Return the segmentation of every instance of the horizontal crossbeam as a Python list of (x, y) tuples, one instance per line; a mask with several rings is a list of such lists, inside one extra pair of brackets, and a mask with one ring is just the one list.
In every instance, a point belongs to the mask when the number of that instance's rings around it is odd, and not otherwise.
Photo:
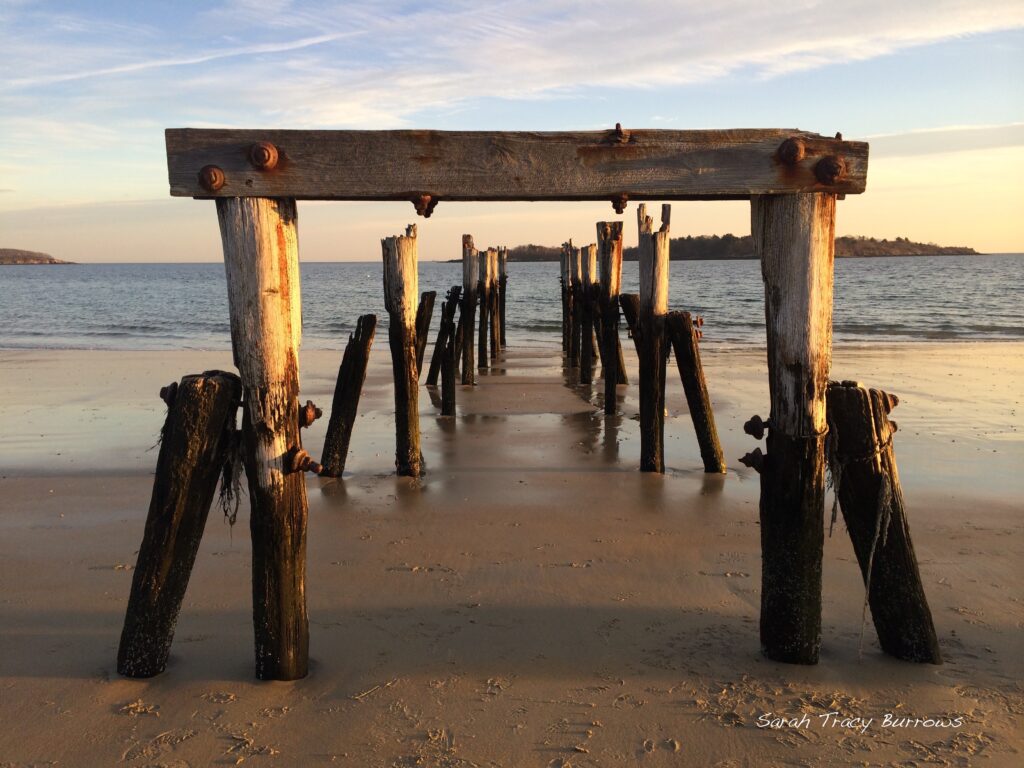
[(723, 130), (614, 130), (590, 132), (509, 132), (412, 130), (361, 131), (167, 129), (166, 138), (171, 196), (212, 197), (261, 197), (332, 200), (413, 200), (426, 209), (440, 200), (476, 201), (637, 200), (747, 199), (755, 195), (823, 192), (854, 195), (865, 190), (869, 145), (792, 129)]

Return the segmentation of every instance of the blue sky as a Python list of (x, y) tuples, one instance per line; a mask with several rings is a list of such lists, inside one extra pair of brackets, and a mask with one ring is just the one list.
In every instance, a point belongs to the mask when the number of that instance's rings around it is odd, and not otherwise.
[[(218, 260), (219, 243), (212, 203), (168, 199), (162, 129), (185, 126), (290, 127), (294, 128), (595, 129), (613, 126), (683, 128), (794, 127), (871, 141), (868, 192), (840, 204), (839, 232), (973, 245), (987, 251), (1024, 251), (1024, 37), (1024, 2), (1014, 1), (792, 2), (571, 2), (524, 0), (501, 2), (333, 3), (239, 0), (221, 3), (64, 3), (0, 0), (0, 246), (24, 247), (75, 260)], [(594, 220), (611, 217), (610, 206), (595, 204), (442, 204), (429, 222), (421, 222), (421, 258), (457, 256), (461, 232), (472, 232), (480, 243), (592, 241)], [(377, 259), (380, 237), (400, 231), (412, 217), (411, 204), (302, 204), (300, 234), (304, 259)], [(744, 203), (678, 204), (673, 233), (748, 232), (750, 216)]]

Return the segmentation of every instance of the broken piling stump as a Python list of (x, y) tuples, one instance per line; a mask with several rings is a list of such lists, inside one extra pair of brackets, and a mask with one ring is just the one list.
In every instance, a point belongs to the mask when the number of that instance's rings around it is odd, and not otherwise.
[(601, 321), (601, 342), (604, 384), (604, 412), (609, 415), (616, 413), (616, 386), (620, 383), (626, 383), (619, 333), (619, 297), (621, 285), (623, 224), (616, 222), (597, 222), (598, 256), (600, 279), (598, 304)]
[(491, 325), (491, 291), (492, 285), (491, 260), (490, 255), (492, 248), (478, 251), (478, 276), (479, 308), (480, 314), (478, 332), (477, 362), (479, 370), (487, 370), (489, 366), (488, 344), (490, 337), (489, 329)]
[(580, 248), (581, 269), (580, 288), (581, 329), (580, 370), (579, 380), (581, 384), (588, 385), (592, 383), (595, 363), (593, 343), (594, 335), (594, 317), (595, 291), (598, 277), (597, 272), (597, 244), (591, 244)]
[(938, 664), (942, 661), (931, 613), (928, 605), (911, 539), (892, 441), (896, 426), (887, 416), (899, 400), (883, 391), (864, 387), (855, 382), (831, 382), (827, 391), (827, 415), (829, 427), (830, 465), (834, 488), (862, 573), (872, 616), (882, 650), (889, 655), (908, 661)]
[(427, 386), (436, 386), (441, 365), (448, 348), (448, 343), (455, 335), (456, 331), (454, 318), (461, 294), (461, 286), (453, 286), (447, 293), (446, 298), (442, 305), (441, 318), (426, 382)]
[(421, 293), (420, 302), (417, 309), (415, 324), (416, 328), (417, 372), (422, 371), (423, 363), (436, 296), (435, 290)]
[(582, 351), (582, 308), (585, 300), (582, 290), (582, 249), (573, 246), (570, 239), (568, 246), (568, 260), (570, 284), (570, 340), (569, 363), (570, 368), (576, 368), (580, 366)]
[(638, 321), (640, 362), (639, 371), (640, 424), (641, 444), (640, 470), (647, 472), (664, 472), (664, 402), (667, 345), (665, 335), (665, 317), (667, 313), (669, 269), (669, 243), (670, 205), (662, 205), (661, 228), (654, 232), (652, 218), (647, 216), (645, 204), (641, 203), (638, 207), (640, 292), (640, 308)]
[(389, 343), (391, 352), (394, 382), (396, 436), (396, 469), (399, 476), (419, 477), (421, 470), (420, 435), (418, 409), (418, 385), (416, 319), (418, 284), (418, 261), (416, 224), (407, 226), (406, 235), (389, 237), (382, 240), (385, 305), (389, 314)]
[(490, 279), (490, 301), (488, 314), (489, 318), (489, 353), (492, 360), (498, 360), (501, 347), (500, 289), (499, 274), (498, 275), (499, 265), (498, 249), (488, 248), (488, 271)]
[(234, 374), (210, 370), (200, 375), (187, 376), (167, 390), (168, 411), (163, 428), (150, 505), (135, 568), (117, 659), (118, 674), (131, 678), (148, 678), (165, 670), (178, 616), (218, 482), (226, 462), (235, 458), (228, 455), (235, 444), (236, 415), (241, 399), (241, 381)]
[(476, 309), (479, 278), (478, 252), (474, 245), (473, 237), (467, 234), (462, 237), (463, 261), (463, 287), (459, 328), (462, 332), (462, 366), (461, 383), (466, 386), (475, 384), (476, 365), (474, 359), (474, 317)]
[(339, 477), (343, 475), (362, 388), (365, 381), (371, 347), (374, 339), (377, 320), (376, 315), (370, 314), (358, 317), (354, 332), (350, 335), (339, 370), (321, 458), (323, 476)]
[(503, 246), (498, 249), (499, 269), (499, 314), (500, 344), (501, 348), (507, 347), (506, 334), (506, 298), (508, 277), (507, 274), (507, 268), (508, 246)]
[(621, 294), (619, 301), (623, 316), (626, 320), (628, 332), (634, 343), (635, 350), (639, 358), (641, 348), (640, 341), (639, 327), (640, 299), (638, 294)]
[(698, 343), (698, 335), (689, 312), (670, 312), (667, 317), (667, 332), (672, 345), (688, 406), (700, 448), (701, 455), (706, 473), (726, 473), (724, 456), (719, 440), (701, 361)]

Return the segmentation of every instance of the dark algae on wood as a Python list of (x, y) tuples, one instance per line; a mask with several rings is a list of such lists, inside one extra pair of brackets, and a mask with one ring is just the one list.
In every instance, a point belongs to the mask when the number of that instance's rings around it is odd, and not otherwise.
[(664, 473), (664, 413), (667, 348), (665, 333), (669, 274), (668, 267), (668, 244), (670, 220), (670, 205), (662, 205), (661, 228), (655, 232), (652, 218), (646, 215), (646, 205), (640, 204), (637, 210), (640, 248), (639, 272), (640, 282), (638, 329), (640, 422), (641, 451), (640, 471)]
[(898, 402), (896, 397), (883, 391), (844, 381), (830, 383), (827, 394), (829, 434), (829, 464), (835, 493), (864, 578), (868, 601), (881, 648), (884, 652), (901, 660), (939, 664), (942, 659), (911, 539), (902, 490), (897, 470), (893, 441), (896, 425), (889, 420), (889, 414)]
[(117, 658), (117, 671), (126, 677), (145, 678), (157, 675), (165, 669), (181, 604), (188, 584), (217, 484), (235, 441), (236, 415), (241, 400), (241, 382), (236, 375), (219, 371), (188, 376), (163, 391), (169, 406), (163, 429), (151, 500), (136, 565)]

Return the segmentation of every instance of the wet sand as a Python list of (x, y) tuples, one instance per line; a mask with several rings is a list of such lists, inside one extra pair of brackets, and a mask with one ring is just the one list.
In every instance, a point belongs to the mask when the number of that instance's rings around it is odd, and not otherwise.
[[(211, 764), (397, 766), (838, 765), (1018, 765), (1022, 746), (1022, 553), (1024, 343), (935, 344), (837, 348), (832, 372), (898, 393), (896, 450), (915, 545), (946, 664), (914, 666), (881, 655), (869, 621), (859, 655), (863, 585), (841, 521), (825, 548), (823, 643), (820, 665), (806, 668), (770, 663), (757, 652), (760, 565), (756, 475), (734, 460), (757, 444), (740, 426), (753, 413), (768, 414), (763, 352), (705, 347), (704, 361), (730, 471), (725, 477), (705, 477), (679, 382), (669, 368), (666, 477), (639, 474), (635, 387), (622, 388), (621, 417), (600, 414), (600, 390), (567, 386), (558, 356), (547, 350), (515, 350), (473, 390), (459, 389), (458, 417), (444, 420), (421, 388), (421, 420), (428, 475), (418, 483), (393, 477), (393, 415), (386, 346), (378, 339), (344, 480), (309, 479), (310, 677), (290, 684), (253, 680), (247, 514), (231, 529), (213, 510), (164, 674), (147, 682), (121, 679), (113, 663), (146, 511), (163, 409), (156, 392), (181, 374), (230, 365), (229, 353), (0, 351), (0, 765), (202, 766)], [(303, 396), (328, 406), (340, 352), (303, 354)], [(883, 725), (887, 715), (962, 720), (960, 728)], [(809, 721), (806, 727), (758, 728), (766, 714)], [(326, 418), (306, 433), (306, 448), (319, 455)], [(831, 712), (874, 721), (834, 725), (820, 716)]]

